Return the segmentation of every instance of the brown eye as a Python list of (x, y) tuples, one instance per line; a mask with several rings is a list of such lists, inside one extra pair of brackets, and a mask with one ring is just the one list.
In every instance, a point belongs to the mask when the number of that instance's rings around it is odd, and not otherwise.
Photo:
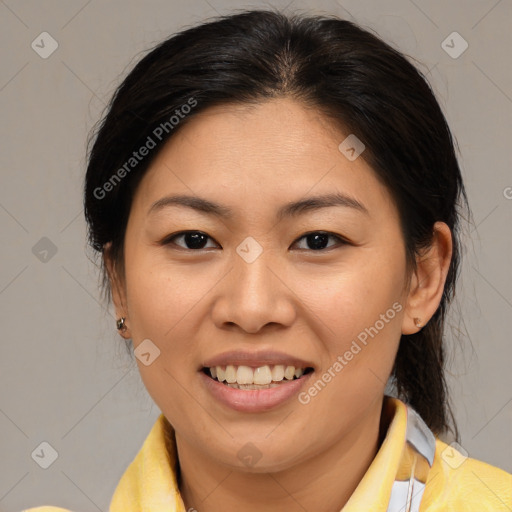
[[(185, 250), (205, 250), (208, 240), (214, 240), (204, 232), (196, 231), (183, 231), (166, 237), (161, 243), (163, 245), (175, 245)], [(295, 244), (304, 239), (308, 246), (300, 249), (318, 252), (337, 246), (336, 244), (328, 246), (329, 239), (337, 240), (338, 246), (348, 244), (348, 242), (339, 236), (332, 233), (321, 231), (307, 233), (298, 239)], [(182, 239), (182, 243), (176, 243), (177, 239)]]
[(339, 236), (332, 233), (320, 231), (311, 232), (304, 235), (297, 240), (305, 239), (310, 248), (306, 247), (305, 250), (321, 251), (327, 248), (331, 248), (333, 246), (325, 247), (329, 239), (336, 239), (340, 245), (345, 245), (347, 242)]
[[(204, 249), (208, 239), (212, 238), (202, 232), (198, 231), (185, 231), (170, 236), (165, 239), (162, 243), (162, 245), (168, 245), (173, 244), (186, 250), (200, 250)], [(179, 244), (177, 244), (173, 241), (182, 238), (185, 245), (185, 247)]]

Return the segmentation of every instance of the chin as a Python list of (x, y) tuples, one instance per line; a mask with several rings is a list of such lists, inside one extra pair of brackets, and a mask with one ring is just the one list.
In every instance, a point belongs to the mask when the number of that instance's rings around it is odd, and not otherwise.
[[(297, 453), (297, 443), (292, 443), (288, 446), (279, 443), (280, 450), (276, 450), (275, 443), (253, 441), (249, 439), (244, 443), (237, 442), (235, 447), (226, 447), (222, 452), (212, 453), (211, 457), (215, 459), (220, 463), (229, 467), (229, 469), (234, 471), (258, 474), (269, 473), (276, 473), (290, 468), (300, 463), (304, 459), (304, 454)], [(235, 452), (235, 456), (233, 459), (233, 452)]]

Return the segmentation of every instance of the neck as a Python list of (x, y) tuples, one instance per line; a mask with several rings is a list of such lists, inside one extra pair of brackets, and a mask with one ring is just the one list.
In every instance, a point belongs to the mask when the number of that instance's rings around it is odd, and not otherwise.
[(382, 399), (375, 402), (364, 418), (342, 437), (313, 456), (301, 460), (298, 464), (277, 472), (253, 473), (239, 470), (221, 464), (210, 458), (195, 445), (191, 445), (176, 432), (176, 443), (180, 468), (178, 484), (186, 510), (196, 510), (200, 512), (238, 512), (242, 510), (249, 512), (276, 512), (284, 510), (294, 511), (315, 510), (315, 512), (331, 512), (341, 510), (344, 506), (368, 469), (379, 448), (388, 426), (388, 421), (382, 419)]

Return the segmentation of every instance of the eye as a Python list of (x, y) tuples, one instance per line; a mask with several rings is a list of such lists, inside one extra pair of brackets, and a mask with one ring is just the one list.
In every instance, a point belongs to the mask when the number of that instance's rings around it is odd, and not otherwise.
[[(298, 239), (296, 243), (304, 238), (313, 248), (312, 250), (317, 252), (326, 249), (325, 245), (329, 238), (335, 239), (342, 245), (349, 243), (339, 236), (332, 233), (321, 231), (312, 231), (314, 232), (307, 233)], [(326, 248), (331, 248), (331, 246)]]
[[(184, 231), (166, 237), (161, 243), (163, 245), (168, 245), (173, 244), (185, 250), (201, 250), (207, 248), (206, 245), (208, 239), (214, 240), (204, 232), (196, 231)], [(321, 231), (314, 231), (305, 234), (296, 241), (294, 245), (299, 241), (304, 239), (313, 248), (311, 249), (305, 248), (305, 250), (312, 250), (317, 252), (333, 246), (325, 246), (329, 238), (337, 240), (339, 244), (344, 245), (349, 243), (341, 237), (332, 233)], [(182, 237), (185, 247), (174, 242)]]
[[(185, 231), (170, 236), (165, 238), (161, 243), (163, 245), (168, 245), (172, 243), (181, 247), (186, 250), (200, 250), (205, 248), (205, 243), (210, 237), (204, 233), (199, 231)], [(187, 246), (183, 248), (180, 244), (176, 244), (172, 241), (183, 238), (184, 242)]]

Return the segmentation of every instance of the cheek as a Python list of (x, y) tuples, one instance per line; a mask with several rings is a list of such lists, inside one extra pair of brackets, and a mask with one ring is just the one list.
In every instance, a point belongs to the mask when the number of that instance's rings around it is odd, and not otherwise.
[(127, 268), (126, 275), (128, 308), (134, 348), (143, 340), (149, 339), (159, 348), (160, 354), (154, 365), (146, 367), (138, 361), (139, 369), (146, 386), (157, 402), (152, 390), (158, 392), (159, 386), (165, 385), (168, 393), (174, 378), (184, 386), (190, 375), (190, 371), (196, 367), (199, 335), (205, 312), (200, 308), (208, 298), (208, 292), (218, 280), (216, 272), (208, 271), (206, 266), (200, 271), (199, 266), (171, 264), (141, 252), (133, 252), (131, 258), (127, 259)]
[(326, 347), (332, 358), (348, 349), (352, 341), (358, 339), (364, 343), (365, 338), (372, 339), (377, 336), (381, 339), (395, 339), (400, 330), (399, 323), (400, 312), (403, 308), (399, 301), (401, 282), (398, 270), (394, 274), (392, 268), (386, 272), (382, 272), (382, 263), (373, 265), (368, 260), (360, 265), (352, 265), (347, 270), (321, 275), (317, 274), (313, 280), (301, 281), (297, 275), (295, 290), (304, 307), (305, 314), (315, 321), (318, 339), (325, 340)]
[(197, 286), (198, 282), (181, 269), (164, 264), (160, 264), (143, 257), (137, 258), (135, 252), (126, 271), (128, 307), (134, 347), (136, 349), (142, 341), (148, 339), (158, 347), (159, 354), (149, 366), (137, 359), (138, 369), (147, 391), (161, 410), (165, 411), (168, 418), (177, 418), (191, 406), (189, 393), (185, 391), (188, 387), (191, 369), (195, 368), (196, 362), (193, 358), (195, 351), (193, 331), (194, 309), (206, 291)]
[(381, 396), (390, 375), (400, 338), (402, 309), (399, 292), (400, 282), (388, 274), (373, 270), (368, 266), (364, 266), (364, 270), (346, 273), (335, 279), (317, 281), (315, 286), (304, 287), (301, 297), (307, 297), (308, 314), (310, 319), (314, 318), (316, 349), (322, 360), (322, 366), (311, 385), (299, 398), (301, 404), (308, 404), (317, 411), (316, 416), (327, 416), (327, 411), (333, 425), (345, 425), (364, 412), (370, 404)]
[(171, 265), (167, 263), (156, 262), (148, 256), (134, 254), (127, 269), (127, 287), (128, 311), (130, 316), (132, 331), (139, 337), (148, 337), (153, 336), (158, 339), (163, 339), (166, 335), (171, 335), (174, 329), (193, 306), (198, 303), (204, 293), (204, 282), (201, 287), (201, 280), (194, 276), (193, 270)]
[[(402, 313), (400, 268), (395, 265), (383, 267), (381, 263), (373, 265), (367, 259), (364, 264), (351, 266), (349, 271), (341, 272), (334, 278), (317, 280), (314, 286), (304, 287), (301, 297), (307, 297), (307, 305), (313, 312), (318, 331), (315, 337), (322, 342), (319, 352), (323, 352), (322, 367), (316, 380), (303, 397), (303, 403), (320, 395), (315, 406), (332, 412), (333, 418), (343, 422), (347, 410), (362, 411), (383, 392), (392, 369), (401, 333), (401, 321)], [(388, 268), (388, 272), (382, 272), (381, 268)]]

